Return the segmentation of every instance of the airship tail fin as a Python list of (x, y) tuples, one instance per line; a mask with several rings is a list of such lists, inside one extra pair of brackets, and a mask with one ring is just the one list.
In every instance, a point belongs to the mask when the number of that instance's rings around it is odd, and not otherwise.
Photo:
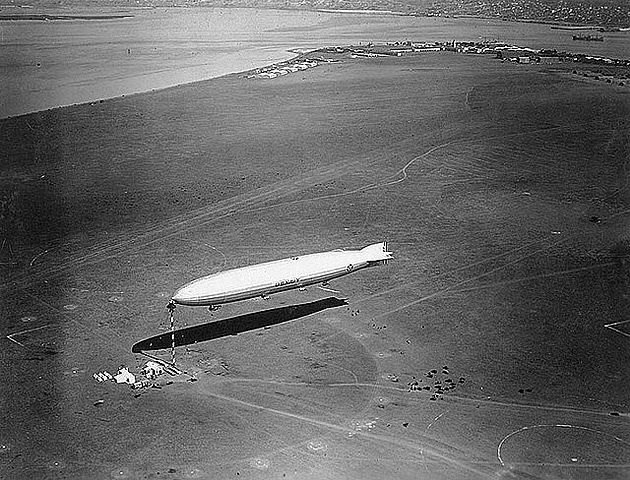
[(369, 262), (377, 262), (385, 264), (389, 261), (388, 260), (393, 258), (392, 253), (387, 250), (387, 242), (381, 242), (383, 243), (374, 244), (361, 249), (361, 251), (365, 256), (366, 260)]

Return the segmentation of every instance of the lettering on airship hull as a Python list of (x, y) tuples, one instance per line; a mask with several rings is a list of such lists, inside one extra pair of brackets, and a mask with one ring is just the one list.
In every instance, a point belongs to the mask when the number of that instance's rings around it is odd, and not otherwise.
[(276, 287), (278, 287), (286, 285), (294, 284), (299, 282), (299, 278), (294, 278), (290, 279), (284, 280), (278, 282), (273, 285)]

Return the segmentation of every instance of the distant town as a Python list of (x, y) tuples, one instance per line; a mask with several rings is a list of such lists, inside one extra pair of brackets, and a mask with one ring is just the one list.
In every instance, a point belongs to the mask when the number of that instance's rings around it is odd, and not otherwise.
[(495, 0), (491, 1), (459, 0), (436, 0), (427, 9), (426, 14), (440, 16), (457, 16), (466, 15), (498, 18), (515, 21), (532, 21), (579, 25), (615, 26), (619, 27), (630, 26), (630, 8), (628, 2), (620, 1), (614, 2), (597, 2), (573, 0)]
[(158, 6), (181, 7), (242, 7), (321, 10), (339, 10), (374, 11), (392, 14), (407, 15), (451, 17), (465, 16), (484, 17), (515, 21), (550, 23), (573, 26), (589, 26), (605, 28), (619, 28), (630, 27), (630, 3), (626, 0), (452, 0), (279, 0), (110, 0), (106, 2), (102, 0), (7, 0), (1, 7), (69, 7), (94, 8), (115, 6), (140, 7)]

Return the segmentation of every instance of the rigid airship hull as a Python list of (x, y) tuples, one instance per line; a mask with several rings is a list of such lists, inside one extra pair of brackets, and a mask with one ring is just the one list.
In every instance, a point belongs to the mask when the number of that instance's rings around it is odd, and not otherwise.
[(387, 244), (384, 242), (366, 247), (360, 250), (338, 250), (295, 257), (228, 270), (200, 278), (182, 287), (173, 295), (172, 300), (175, 304), (190, 306), (212, 306), (285, 291), (331, 280), (370, 266), (386, 263), (393, 255), (387, 251)]

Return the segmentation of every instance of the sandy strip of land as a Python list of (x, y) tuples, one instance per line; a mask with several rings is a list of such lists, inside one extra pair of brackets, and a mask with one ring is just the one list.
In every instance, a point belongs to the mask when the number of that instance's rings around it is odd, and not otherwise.
[(245, 72), (295, 58), (298, 54), (283, 47), (272, 47), (254, 48), (227, 53), (218, 53), (212, 57), (200, 58), (198, 64), (183, 66), (173, 64), (157, 70), (155, 65), (138, 65), (134, 71), (116, 74), (104, 78), (96, 76), (91, 72), (85, 71), (85, 78), (65, 78), (52, 80), (50, 88), (42, 90), (35, 90), (27, 98), (8, 95), (0, 99), (0, 118), (9, 118), (60, 107), (104, 101), (109, 99), (171, 88), (233, 74)]

